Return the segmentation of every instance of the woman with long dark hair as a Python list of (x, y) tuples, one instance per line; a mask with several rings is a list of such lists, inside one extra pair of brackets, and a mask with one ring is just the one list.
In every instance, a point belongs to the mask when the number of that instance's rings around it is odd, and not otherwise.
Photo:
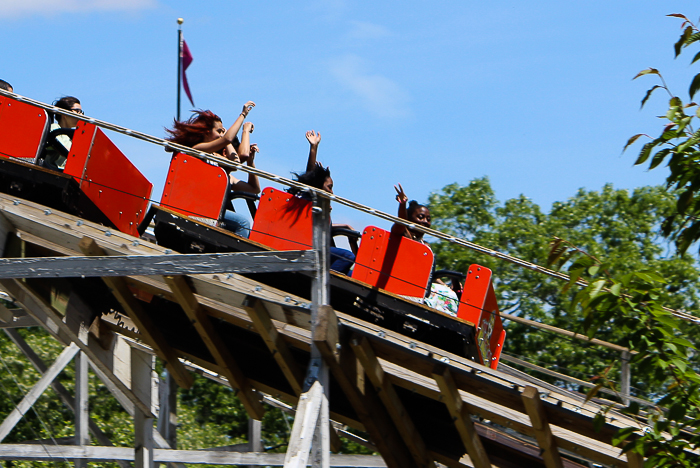
[[(250, 135), (253, 131), (254, 127), (252, 123), (244, 121), (250, 111), (255, 105), (252, 101), (248, 101), (243, 107), (242, 111), (234, 123), (228, 129), (224, 128), (221, 118), (209, 110), (203, 110), (195, 111), (193, 116), (189, 120), (181, 122), (175, 121), (172, 129), (165, 129), (169, 135), (168, 140), (200, 151), (219, 154), (232, 161), (239, 162), (244, 162), (251, 167), (255, 167), (254, 162), (255, 155), (258, 150), (256, 145), (250, 145)], [(250, 230), (250, 223), (247, 218), (230, 210), (226, 210), (221, 226), (242, 237), (248, 237)], [(257, 175), (249, 174), (247, 183), (229, 174), (231, 190), (257, 194), (261, 191)], [(242, 126), (242, 134), (239, 142), (237, 135)]]
[[(306, 137), (310, 145), (309, 155), (305, 172), (301, 174), (294, 173), (297, 181), (318, 189), (333, 193), (333, 181), (328, 167), (324, 167), (321, 163), (317, 162), (317, 151), (321, 138), (320, 132), (316, 132), (312, 130), (306, 132)], [(345, 274), (348, 274), (354, 263), (357, 250), (357, 240), (353, 238), (348, 238), (352, 251), (342, 249), (334, 246), (330, 247), (330, 253), (331, 269)], [(354, 230), (352, 227), (346, 224), (332, 224), (332, 227)], [(296, 189), (291, 189), (290, 192), (298, 196), (303, 196), (302, 192)]]

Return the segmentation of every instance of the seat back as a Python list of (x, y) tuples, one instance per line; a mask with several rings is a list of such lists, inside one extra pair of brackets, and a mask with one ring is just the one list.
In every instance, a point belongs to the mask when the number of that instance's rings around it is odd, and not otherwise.
[(393, 293), (408, 296), (423, 298), (431, 276), (433, 261), (433, 253), (427, 245), (415, 241), (403, 236), (392, 234), (388, 231), (369, 225), (363, 232), (359, 249), (357, 253), (355, 266), (352, 274), (353, 278)]
[(14, 100), (8, 97), (0, 96), (0, 157), (11, 157), (20, 159), (34, 164), (39, 156), (49, 129), (50, 121), (47, 111), (41, 108), (22, 102)]
[(210, 164), (198, 158), (181, 153), (177, 153), (172, 157), (160, 204), (162, 206), (180, 213), (214, 224), (220, 219), (225, 209), (225, 205), (229, 189), (229, 176), (224, 168)]
[(268, 187), (262, 191), (252, 230), (249, 239), (263, 244), (275, 250), (308, 250), (312, 248), (313, 239), (312, 218), (311, 210), (312, 202), (281, 190)]
[(492, 273), (490, 269), (477, 264), (472, 264), (469, 269), (465, 281), (457, 316), (474, 324), (477, 328), (476, 339), (479, 355), (479, 359), (482, 364), (493, 369), (497, 368), (503, 348), (506, 332), (503, 327), (492, 281)]
[(87, 196), (109, 219), (120, 231), (138, 237), (137, 227), (146, 214), (153, 186), (145, 177), (102, 131), (93, 124), (81, 121), (78, 124), (73, 137), (70, 151), (64, 169), (64, 173), (72, 176), (79, 184), (80, 188)]

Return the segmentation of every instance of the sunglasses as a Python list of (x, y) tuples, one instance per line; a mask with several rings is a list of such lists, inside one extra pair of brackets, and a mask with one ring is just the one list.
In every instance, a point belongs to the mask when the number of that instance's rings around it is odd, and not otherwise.
[(84, 115), (84, 111), (81, 109), (70, 109), (71, 111), (81, 115)]

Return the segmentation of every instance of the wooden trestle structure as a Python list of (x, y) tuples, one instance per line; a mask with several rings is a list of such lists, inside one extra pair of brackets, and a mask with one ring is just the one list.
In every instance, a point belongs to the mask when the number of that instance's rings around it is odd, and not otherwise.
[[(113, 460), (125, 466), (149, 467), (158, 462), (180, 467), (188, 463), (261, 466), (385, 466), (403, 468), (443, 465), (451, 467), (578, 467), (589, 461), (611, 467), (642, 467), (642, 460), (623, 455), (610, 443), (617, 429), (638, 423), (613, 411), (599, 432), (592, 425), (599, 406), (574, 394), (510, 373), (503, 363), (498, 371), (358, 318), (333, 310), (328, 304), (328, 273), (323, 234), (309, 251), (181, 255), (149, 241), (21, 199), (0, 193), (0, 247), (0, 286), (23, 310), (2, 310), (3, 328), (44, 376), (0, 427), (0, 442), (49, 384), (76, 414), (75, 439), (71, 445), (0, 444), (0, 460), (72, 460), (79, 467), (91, 460)], [(178, 386), (189, 387), (194, 370), (235, 389), (253, 421), (262, 418), (265, 402), (280, 401), (298, 408), (287, 454), (263, 454), (252, 440), (250, 452), (211, 450), (175, 450), (167, 398), (160, 402), (161, 433), (153, 429), (153, 355), (161, 359)], [(85, 381), (89, 365), (134, 419), (135, 448), (114, 447), (89, 418)], [(246, 277), (241, 272), (305, 271), (314, 278), (311, 302)], [(66, 348), (51, 366), (41, 363), (12, 327), (40, 325)], [(344, 425), (367, 432), (369, 442), (382, 457), (328, 454), (338, 441), (337, 427)], [(75, 399), (53, 379), (75, 356), (78, 382)], [(329, 212), (327, 199), (313, 211), (322, 219)], [(98, 444), (90, 446), (90, 432)]]

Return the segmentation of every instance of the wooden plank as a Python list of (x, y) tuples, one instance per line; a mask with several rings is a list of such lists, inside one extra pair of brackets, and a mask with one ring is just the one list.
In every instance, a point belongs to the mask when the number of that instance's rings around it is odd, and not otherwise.
[(322, 406), (322, 401), (324, 397), (323, 388), (319, 381), (316, 381), (307, 392), (303, 393), (300, 397), (294, 422), (290, 436), (287, 450), (284, 461), (284, 468), (306, 468), (309, 457), (314, 433)]
[(312, 271), (315, 267), (315, 257), (311, 251), (265, 251), (251, 253), (245, 252), (218, 254), (183, 254), (155, 255), (101, 256), (0, 258), (0, 278), (50, 278), (73, 277), (112, 277), (142, 275), (179, 275), (225, 273), (264, 273), (306, 271)]
[(436, 466), (429, 455), (424, 442), (414, 425), (389, 379), (388, 380), (369, 342), (364, 338), (357, 339), (353, 338), (350, 343), (353, 350), (362, 364), (369, 379), (380, 397), (409, 450), (420, 467), (432, 467)]
[(540, 398), (538, 389), (531, 386), (526, 386), (522, 393), (522, 398), (533, 427), (538, 444), (541, 450), (541, 455), (547, 468), (563, 468), (562, 461), (558, 451), (557, 443), (554, 438), (550, 427)]
[(256, 331), (260, 334), (296, 395), (302, 395), (302, 386), (304, 375), (302, 370), (293, 357), (287, 343), (284, 341), (274, 325), (270, 316), (263, 302), (255, 298), (251, 297), (247, 304), (243, 307), (247, 312), (255, 327)]
[(198, 302), (184, 277), (180, 276), (172, 277), (167, 276), (165, 280), (170, 287), (178, 302), (192, 322), (207, 348), (217, 362), (224, 370), (225, 375), (231, 384), (240, 390), (238, 396), (249, 414), (254, 419), (261, 420), (264, 414), (264, 409), (250, 383), (238, 366), (223, 340)]
[[(132, 348), (131, 351), (131, 376), (132, 390), (137, 397), (145, 404), (150, 405), (152, 401), (153, 380), (152, 377), (154, 357), (149, 354)], [(154, 447), (153, 434), (154, 434), (153, 419), (138, 412), (134, 416), (134, 461), (135, 468), (153, 468)]]
[[(134, 461), (134, 449), (127, 447), (75, 446), (66, 446), (22, 444), (0, 444), (0, 460), (25, 460), (46, 461), (50, 462), (60, 459), (79, 458), (96, 462), (121, 460), (126, 461)], [(279, 453), (249, 453), (196, 450), (186, 450), (154, 449), (154, 462), (166, 463), (179, 462), (191, 464), (233, 465), (271, 466), (282, 466), (285, 454)], [(330, 455), (330, 467), (353, 467), (382, 468), (387, 466), (380, 457), (369, 455)]]
[(488, 456), (482, 444), (471, 417), (472, 416), (466, 405), (464, 405), (451, 373), (446, 365), (440, 364), (436, 366), (433, 376), (437, 383), (443, 396), (443, 400), (451, 416), (467, 451), (476, 468), (491, 468), (491, 464)]
[[(194, 379), (178, 360), (177, 356), (162, 334), (142, 308), (129, 289), (123, 277), (102, 277), (104, 281), (130, 317), (137, 325), (142, 336), (152, 347), (164, 364), (172, 374), (178, 385), (186, 389), (190, 388)], [(104, 250), (92, 239), (85, 236), (78, 245), (85, 255), (94, 256), (104, 256)]]
[[(75, 431), (75, 445), (82, 445), (80, 446), (90, 445), (89, 428), (88, 422), (89, 418), (88, 401), (89, 397), (88, 390), (88, 360), (85, 354), (80, 350), (75, 359), (75, 402), (74, 409)], [(84, 460), (78, 459), (74, 459), (74, 468), (84, 468), (88, 465)]]
[(642, 456), (635, 452), (627, 452), (628, 466), (630, 468), (643, 468), (644, 466), (644, 459)]
[(336, 381), (343, 391), (382, 457), (389, 468), (412, 468), (418, 466), (408, 454), (408, 450), (401, 439), (397, 429), (391, 422), (389, 416), (373, 390), (360, 392), (355, 384), (357, 371), (354, 366), (356, 359), (346, 342), (339, 360), (336, 354), (336, 349), (328, 346), (329, 340), (322, 336), (317, 336), (316, 344), (334, 377)]
[(79, 347), (72, 343), (64, 349), (51, 366), (42, 376), (39, 380), (15, 407), (0, 425), (0, 442), (5, 438), (51, 383), (72, 359), (78, 353)]

